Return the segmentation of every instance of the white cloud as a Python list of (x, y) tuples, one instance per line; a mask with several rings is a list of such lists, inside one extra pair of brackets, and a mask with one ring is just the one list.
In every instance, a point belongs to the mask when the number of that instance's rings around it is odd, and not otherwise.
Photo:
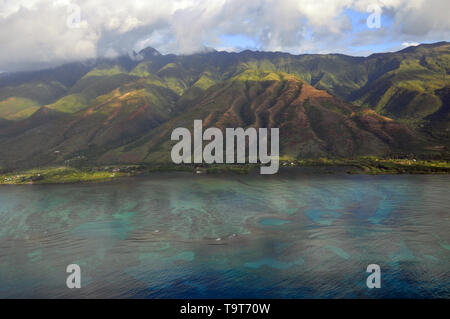
[[(221, 35), (241, 35), (257, 42), (260, 49), (286, 51), (294, 53), (309, 52), (356, 52), (350, 46), (367, 45), (389, 41), (412, 43), (433, 40), (446, 40), (450, 35), (450, 20), (447, 16), (450, 11), (450, 1), (445, 0), (232, 0), (78, 0), (3, 0), (0, 4), (0, 42), (2, 46), (0, 53), (0, 70), (14, 70), (43, 67), (70, 61), (93, 58), (99, 55), (111, 57), (148, 46), (153, 46), (164, 53), (169, 52), (187, 54), (201, 50), (205, 44), (219, 48), (228, 48), (229, 44), (221, 42)], [(378, 30), (352, 31), (351, 19), (344, 13), (349, 9), (368, 15), (366, 11), (370, 4), (378, 4), (385, 14), (392, 18), (392, 25)], [(71, 4), (80, 6), (80, 28), (67, 28), (68, 13), (66, 7)]]
[(417, 46), (420, 44), (417, 42), (410, 42), (412, 43), (407, 42), (403, 42), (402, 45), (402, 46), (406, 47), (413, 46)]

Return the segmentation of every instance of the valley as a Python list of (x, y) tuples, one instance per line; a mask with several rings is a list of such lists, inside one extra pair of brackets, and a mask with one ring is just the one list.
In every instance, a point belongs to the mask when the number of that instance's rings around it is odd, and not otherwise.
[(163, 55), (151, 47), (138, 53), (143, 59), (136, 61), (127, 56), (112, 59), (78, 62), (40, 71), (0, 74), (0, 166), (4, 172), (22, 171), (44, 167), (102, 167), (106, 165), (127, 165), (162, 166), (171, 164), (170, 151), (175, 143), (169, 137), (175, 127), (192, 128), (194, 120), (203, 120), (203, 128), (216, 127), (224, 131), (226, 127), (259, 128), (280, 128), (280, 156), (297, 161), (326, 159), (344, 161), (370, 156), (386, 160), (404, 158), (448, 163), (450, 140), (449, 92), (450, 88), (450, 43), (440, 42), (410, 47), (399, 52), (376, 54), (366, 57), (354, 57), (337, 54), (316, 54), (294, 55), (278, 52), (245, 51), (238, 53), (219, 52), (215, 51), (184, 56)]

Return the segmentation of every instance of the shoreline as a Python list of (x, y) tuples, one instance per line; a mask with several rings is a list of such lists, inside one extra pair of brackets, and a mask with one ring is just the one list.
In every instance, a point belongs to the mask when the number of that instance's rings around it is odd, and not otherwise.
[[(0, 173), (0, 185), (28, 185), (88, 183), (102, 183), (125, 177), (144, 176), (150, 176), (156, 172), (189, 172), (195, 175), (200, 174), (212, 175), (217, 174), (225, 174), (246, 175), (255, 174), (260, 167), (256, 164), (221, 164), (201, 165), (185, 164), (181, 165), (165, 164), (154, 165), (144, 164), (133, 164), (131, 165), (119, 165), (72, 167), (67, 166), (40, 168), (25, 170), (18, 170)], [(355, 159), (336, 159), (300, 160), (280, 160), (280, 171), (293, 170), (300, 171), (310, 175), (331, 174), (388, 175), (410, 174), (417, 175), (445, 175), (450, 174), (450, 161), (427, 161), (411, 159), (382, 159), (370, 157)]]

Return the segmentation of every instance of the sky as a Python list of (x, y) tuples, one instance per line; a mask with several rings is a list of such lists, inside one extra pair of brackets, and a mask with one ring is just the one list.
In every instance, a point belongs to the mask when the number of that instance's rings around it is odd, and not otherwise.
[(18, 71), (40, 69), (70, 62), (102, 57), (114, 57), (127, 54), (151, 46), (163, 53), (190, 54), (211, 49), (238, 52), (243, 50), (280, 51), (296, 54), (311, 53), (340, 53), (357, 56), (366, 56), (377, 52), (398, 51), (406, 46), (450, 40), (450, 0), (127, 0), (0, 0), (0, 71)]

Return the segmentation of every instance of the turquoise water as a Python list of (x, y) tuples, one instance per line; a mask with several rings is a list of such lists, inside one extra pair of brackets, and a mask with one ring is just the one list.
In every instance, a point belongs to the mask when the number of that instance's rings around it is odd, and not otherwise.
[(290, 222), (282, 219), (272, 218), (265, 218), (260, 221), (260, 224), (267, 226), (280, 226)]
[[(304, 175), (291, 172), (275, 176), (199, 175), (179, 173), (162, 173), (143, 178), (133, 178), (102, 184), (1, 186), (0, 191), (0, 297), (55, 298), (59, 297), (188, 298), (450, 298), (450, 221), (449, 176), (416, 176)], [(70, 264), (80, 264), (82, 289), (69, 290), (66, 286), (66, 267)], [(380, 264), (382, 288), (368, 290), (366, 267), (370, 264)]]

